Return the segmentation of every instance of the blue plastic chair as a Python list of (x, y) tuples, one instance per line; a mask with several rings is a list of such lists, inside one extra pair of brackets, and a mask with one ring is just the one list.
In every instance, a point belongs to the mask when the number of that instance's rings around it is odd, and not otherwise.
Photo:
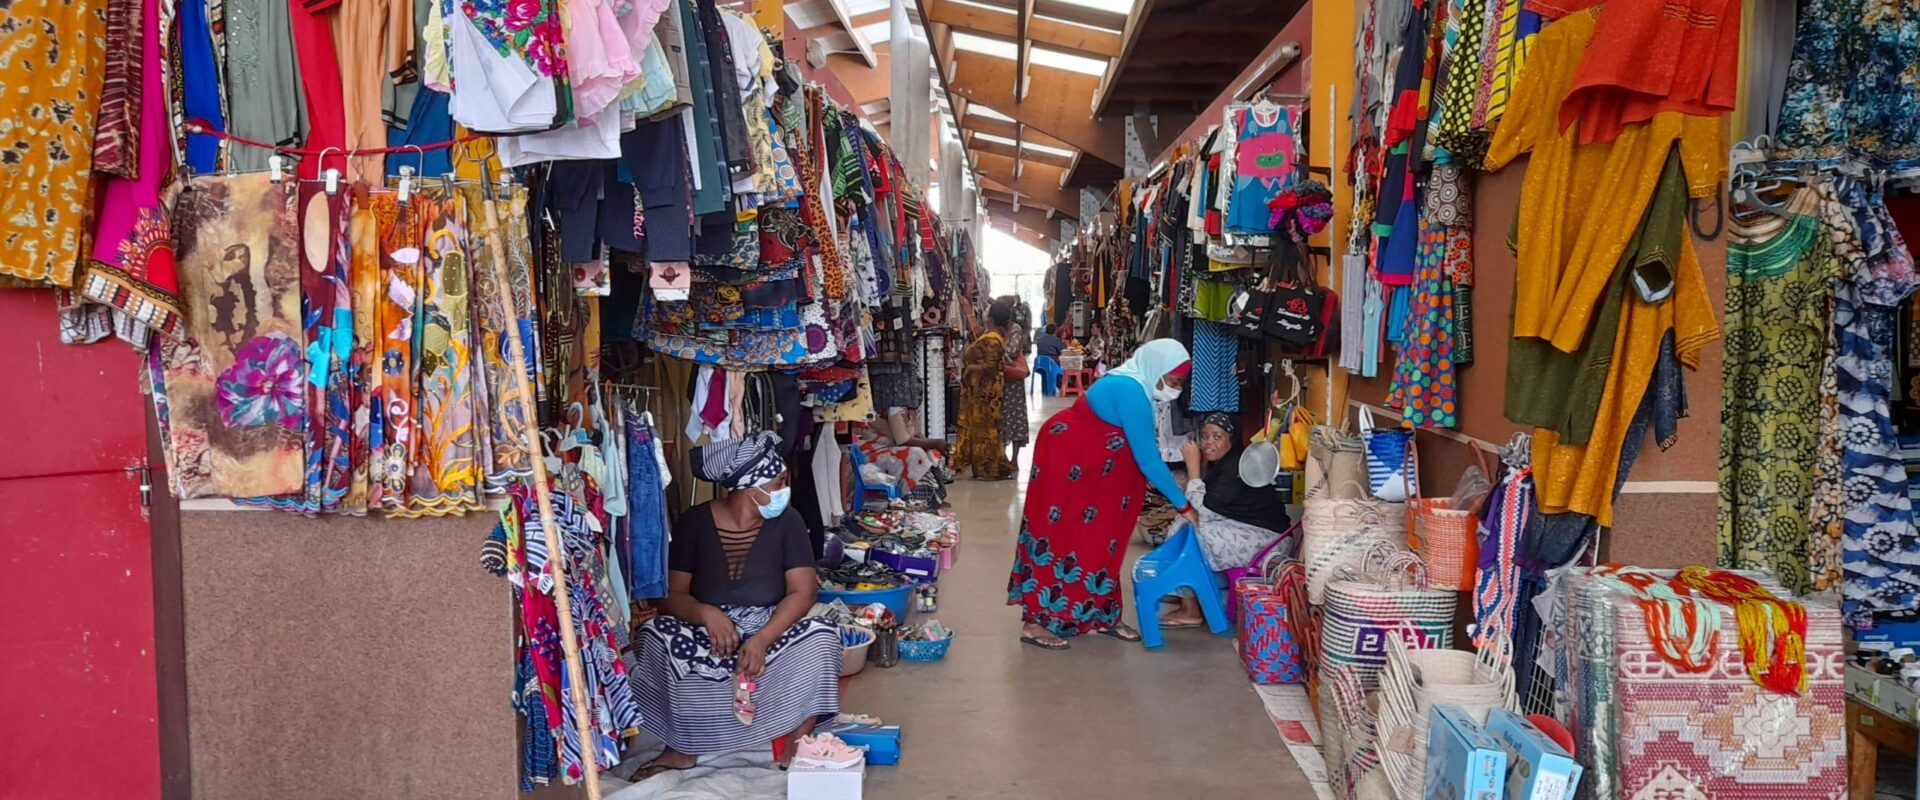
[(1183, 524), (1168, 540), (1138, 560), (1134, 568), (1134, 604), (1138, 614), (1143, 646), (1151, 649), (1161, 647), (1164, 642), (1159, 623), (1159, 601), (1183, 587), (1193, 590), (1197, 597), (1210, 631), (1217, 636), (1230, 630), (1225, 599), (1227, 588), (1223, 577), (1212, 569), (1207, 561), (1191, 524)]
[(1056, 396), (1059, 390), (1058, 385), (1061, 375), (1062, 369), (1059, 363), (1054, 358), (1047, 356), (1037, 356), (1034, 365), (1034, 372), (1040, 376), (1042, 393), (1046, 396)]
[(869, 484), (865, 482), (862, 469), (864, 465), (864, 455), (858, 445), (849, 445), (847, 449), (853, 471), (853, 494), (855, 501), (853, 510), (857, 513), (864, 510), (870, 492), (880, 492), (885, 494), (889, 500), (899, 500), (902, 496), (901, 488), (897, 483), (889, 482), (877, 484)]

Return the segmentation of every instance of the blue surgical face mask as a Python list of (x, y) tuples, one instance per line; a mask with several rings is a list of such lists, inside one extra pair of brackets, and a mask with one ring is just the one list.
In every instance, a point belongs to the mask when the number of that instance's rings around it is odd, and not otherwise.
[(785, 487), (769, 492), (756, 486), (755, 489), (768, 497), (768, 502), (757, 505), (758, 512), (764, 519), (775, 519), (782, 515), (788, 508), (791, 498), (791, 487)]

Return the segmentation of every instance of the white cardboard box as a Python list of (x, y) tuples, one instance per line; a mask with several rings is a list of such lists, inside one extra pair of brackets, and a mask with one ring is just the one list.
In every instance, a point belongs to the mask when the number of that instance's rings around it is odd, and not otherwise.
[(862, 800), (865, 765), (864, 760), (856, 766), (840, 769), (813, 768), (796, 765), (788, 769), (787, 787), (787, 800)]

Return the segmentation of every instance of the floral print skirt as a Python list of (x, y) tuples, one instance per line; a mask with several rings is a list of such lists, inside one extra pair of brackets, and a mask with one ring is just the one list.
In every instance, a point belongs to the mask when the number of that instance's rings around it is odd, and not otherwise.
[(1115, 625), (1122, 620), (1121, 582), (1127, 541), (1143, 508), (1147, 485), (1120, 427), (1099, 419), (1083, 397), (1044, 422), (1036, 438), (1033, 463), (1009, 587), (1008, 604), (1021, 606), (1023, 622), (1039, 625), (1059, 636), (1072, 636)]

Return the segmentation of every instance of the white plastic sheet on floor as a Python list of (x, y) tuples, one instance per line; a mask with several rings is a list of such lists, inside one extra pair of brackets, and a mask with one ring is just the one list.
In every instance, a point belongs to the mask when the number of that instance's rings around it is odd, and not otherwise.
[[(637, 784), (630, 784), (613, 777), (603, 778), (605, 800), (783, 800), (786, 796), (786, 773), (776, 768), (770, 749), (705, 757), (695, 767), (681, 771), (670, 771)], [(628, 775), (650, 761), (662, 748), (656, 742), (614, 769), (610, 775)]]

